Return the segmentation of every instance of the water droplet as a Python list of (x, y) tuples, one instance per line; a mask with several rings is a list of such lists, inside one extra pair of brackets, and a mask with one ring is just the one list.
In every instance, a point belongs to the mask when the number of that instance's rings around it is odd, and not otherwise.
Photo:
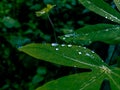
[(118, 29), (119, 31), (120, 27), (116, 27), (117, 31)]
[(77, 46), (80, 47), (82, 46)]
[(60, 45), (64, 47), (65, 45), (66, 44), (62, 44)]
[(78, 52), (78, 54), (82, 54), (82, 52)]
[(65, 35), (65, 37), (70, 37), (70, 35)]
[(58, 48), (54, 49), (57, 51), (60, 49)]
[(65, 37), (70, 37), (74, 35), (75, 34), (66, 34)]
[(90, 52), (94, 53), (96, 52), (92, 51)]
[(89, 1), (86, 2), (89, 4), (91, 4), (91, 2)]
[(88, 53), (86, 53), (86, 56), (90, 56), (90, 54)]
[(109, 31), (109, 29), (104, 30), (107, 31)]
[(88, 34), (89, 33), (84, 34), (87, 36)]
[(54, 46), (58, 46), (58, 43), (53, 43), (50, 45)]
[(70, 45), (69, 43), (68, 47), (72, 47), (71, 43)]
[(76, 67), (78, 66), (73, 66)]
[(89, 44), (93, 43), (91, 42), (93, 41), (88, 41)]
[(104, 18), (109, 18), (107, 16)]
[(63, 37), (62, 39), (65, 40), (67, 38)]

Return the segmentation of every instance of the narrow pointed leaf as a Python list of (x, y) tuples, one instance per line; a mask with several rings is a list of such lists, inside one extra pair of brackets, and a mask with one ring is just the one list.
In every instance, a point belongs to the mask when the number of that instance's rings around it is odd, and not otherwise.
[(54, 63), (63, 65), (68, 66), (76, 67), (85, 68), (93, 68), (91, 69), (97, 68), (97, 67), (102, 65), (106, 65), (101, 59), (98, 55), (88, 49), (84, 48), (84, 47), (68, 45), (63, 45), (51, 44), (53, 45), (47, 44), (29, 44), (20, 48), (19, 49), (19, 50), (24, 52), (31, 56), (36, 57), (34, 58), (40, 59)]
[(77, 30), (76, 31), (74, 34), (70, 34), (62, 36), (60, 38), (68, 43), (80, 44), (87, 45), (91, 44), (92, 42), (99, 41), (109, 44), (119, 44), (120, 42), (120, 27), (119, 25), (103, 24), (97, 24), (95, 25), (89, 25), (84, 27)]
[(98, 14), (104, 17), (105, 17), (105, 18), (118, 23), (120, 24), (120, 13), (118, 12), (105, 2), (102, 0), (79, 0), (81, 4), (85, 6), (85, 7)]
[(77, 74), (72, 75), (63, 77), (53, 81), (49, 82), (46, 84), (36, 89), (37, 90), (100, 90), (100, 88), (101, 84), (105, 77), (105, 75), (100, 73), (99, 71), (94, 72), (96, 73), (92, 72), (89, 72)]
[(116, 5), (119, 11), (120, 11), (120, 0), (114, 0), (114, 2)]

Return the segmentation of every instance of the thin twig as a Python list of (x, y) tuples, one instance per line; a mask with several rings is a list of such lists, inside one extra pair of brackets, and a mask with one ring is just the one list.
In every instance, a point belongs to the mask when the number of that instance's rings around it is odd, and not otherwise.
[(53, 31), (56, 43), (57, 43), (57, 39), (55, 29), (54, 25), (49, 15), (48, 14), (48, 18), (53, 29)]

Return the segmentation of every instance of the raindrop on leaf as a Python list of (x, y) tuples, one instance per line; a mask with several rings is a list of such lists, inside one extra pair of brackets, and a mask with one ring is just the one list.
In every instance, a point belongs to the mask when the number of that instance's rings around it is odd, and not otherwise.
[(82, 54), (82, 52), (78, 52), (78, 54)]
[(53, 43), (50, 45), (54, 46), (58, 46), (58, 43)]
[(72, 47), (71, 43), (70, 45), (69, 43), (68, 47)]
[(90, 54), (88, 53), (86, 53), (86, 56), (90, 56)]
[(54, 49), (57, 51), (60, 49), (58, 48)]
[(65, 44), (61, 44), (61, 46), (65, 46)]

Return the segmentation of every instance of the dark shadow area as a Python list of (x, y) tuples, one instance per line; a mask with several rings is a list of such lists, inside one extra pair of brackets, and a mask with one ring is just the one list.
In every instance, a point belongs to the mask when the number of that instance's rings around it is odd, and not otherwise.
[(110, 82), (108, 80), (104, 80), (102, 83), (101, 88), (100, 90), (111, 90), (110, 86)]

